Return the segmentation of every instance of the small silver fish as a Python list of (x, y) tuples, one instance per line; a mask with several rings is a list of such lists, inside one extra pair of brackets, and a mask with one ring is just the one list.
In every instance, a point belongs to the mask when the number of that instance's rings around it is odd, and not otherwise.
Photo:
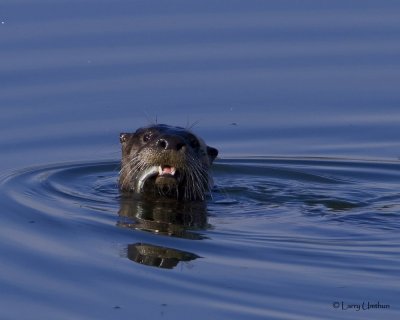
[(136, 188), (137, 192), (141, 192), (143, 188), (145, 181), (150, 177), (154, 175), (158, 175), (159, 173), (159, 166), (152, 166), (143, 171), (139, 178), (138, 179), (137, 185)]

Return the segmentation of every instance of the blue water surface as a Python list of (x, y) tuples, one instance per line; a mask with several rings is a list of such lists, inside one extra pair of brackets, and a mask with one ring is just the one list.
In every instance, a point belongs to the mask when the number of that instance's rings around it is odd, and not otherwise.
[[(2, 0), (0, 7), (0, 211), (0, 319), (182, 319), (188, 317), (195, 319), (398, 319), (400, 287), (399, 257), (400, 162), (400, 3), (396, 1), (321, 1), (317, 0), (241, 1), (15, 0)], [(117, 187), (120, 155), (119, 134), (154, 122), (189, 127), (220, 152), (213, 169), (215, 187), (206, 204), (146, 203), (123, 198)]]

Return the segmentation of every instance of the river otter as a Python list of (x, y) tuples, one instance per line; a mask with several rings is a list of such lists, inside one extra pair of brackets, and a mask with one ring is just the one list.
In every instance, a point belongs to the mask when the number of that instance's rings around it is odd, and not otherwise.
[(120, 140), (122, 147), (122, 161), (119, 182), (121, 190), (147, 194), (159, 195), (185, 200), (205, 200), (205, 195), (212, 185), (212, 179), (209, 173), (210, 166), (218, 154), (218, 150), (206, 145), (204, 141), (185, 128), (170, 126), (162, 124), (158, 124), (138, 129), (135, 133), (120, 133)]

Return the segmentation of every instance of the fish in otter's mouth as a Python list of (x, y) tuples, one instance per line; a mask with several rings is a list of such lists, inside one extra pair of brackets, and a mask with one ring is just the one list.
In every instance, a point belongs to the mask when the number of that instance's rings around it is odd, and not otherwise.
[(208, 146), (202, 140), (187, 129), (160, 124), (138, 129), (135, 133), (121, 133), (120, 138), (122, 149), (122, 162), (119, 183), (121, 190), (139, 193), (153, 193), (157, 195), (187, 200), (196, 200), (203, 199), (212, 186), (212, 178), (209, 173), (210, 166), (218, 154), (218, 150)]
[(137, 185), (136, 190), (140, 192), (143, 191), (144, 185), (150, 178), (155, 178), (154, 184), (159, 185), (177, 185), (181, 181), (179, 173), (175, 167), (167, 165), (160, 165), (158, 166), (152, 166), (144, 170), (138, 175), (137, 180)]

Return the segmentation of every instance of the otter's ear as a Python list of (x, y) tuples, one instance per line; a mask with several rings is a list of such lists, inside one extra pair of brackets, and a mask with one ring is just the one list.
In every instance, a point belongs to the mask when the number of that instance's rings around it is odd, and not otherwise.
[(215, 148), (207, 146), (207, 153), (210, 160), (210, 164), (211, 163), (214, 161), (218, 154), (218, 150)]
[(120, 133), (120, 143), (123, 143), (129, 140), (129, 139), (132, 135), (133, 134), (127, 133)]

